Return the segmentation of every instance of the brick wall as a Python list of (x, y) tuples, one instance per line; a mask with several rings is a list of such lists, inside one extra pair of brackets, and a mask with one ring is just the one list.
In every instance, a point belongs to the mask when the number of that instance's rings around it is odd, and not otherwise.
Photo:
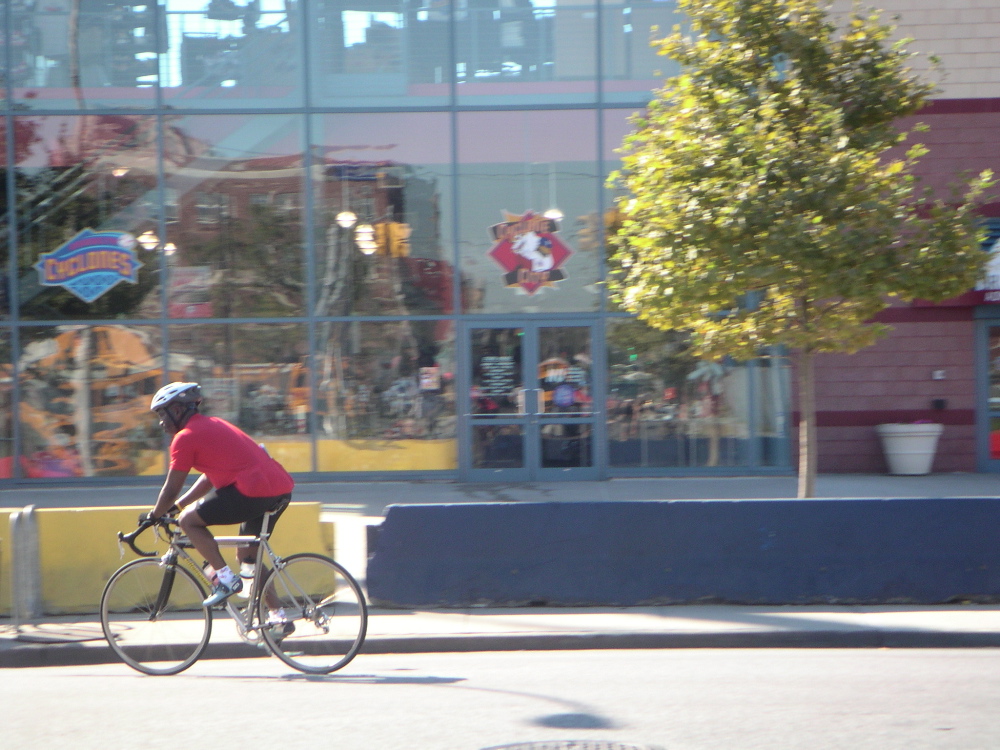
[[(940, 86), (942, 98), (988, 98), (1000, 96), (1000, 12), (999, 0), (880, 0), (871, 4), (883, 10), (882, 19), (898, 27), (897, 36), (914, 39), (907, 49), (922, 55), (914, 60), (913, 68), (926, 74)], [(927, 55), (937, 55), (942, 61), (941, 73), (931, 72)], [(851, 8), (851, 0), (836, 0), (833, 5), (834, 11), (840, 13)], [(900, 20), (892, 21), (897, 14)]]
[[(819, 355), (816, 360), (817, 386), (817, 422), (819, 426), (819, 472), (883, 473), (887, 470), (874, 425), (885, 422), (904, 422), (928, 419), (945, 424), (933, 467), (934, 471), (975, 471), (975, 358), (974, 325), (969, 308), (892, 308), (882, 316), (892, 327), (891, 334), (876, 344), (853, 355)], [(948, 407), (938, 411), (931, 402), (945, 398)], [(934, 371), (942, 371), (944, 379), (934, 380)]]

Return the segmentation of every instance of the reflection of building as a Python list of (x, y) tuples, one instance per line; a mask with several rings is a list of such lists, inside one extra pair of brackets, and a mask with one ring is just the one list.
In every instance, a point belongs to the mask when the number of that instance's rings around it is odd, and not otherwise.
[[(203, 381), (207, 409), (238, 421), (297, 473), (383, 477), (392, 472), (428, 472), (473, 479), (578, 478), (683, 473), (790, 471), (794, 464), (789, 369), (781, 357), (715, 369), (686, 356), (682, 337), (654, 332), (616, 316), (603, 302), (606, 236), (617, 220), (603, 186), (633, 113), (645, 105), (665, 63), (647, 44), (651, 27), (670, 28), (676, 20), (674, 2), (537, 3), (526, 0), (404, 3), (230, 1), (119, 3), (102, 0), (9, 1), (4, 9), (5, 116), (15, 163), (13, 209), (0, 238), (17, 280), (0, 288), (0, 405), (0, 474), (129, 475), (162, 471), (159, 437), (144, 408), (150, 389), (170, 376)], [(873, 427), (878, 421), (944, 421), (938, 469), (1000, 468), (988, 435), (1000, 432), (1000, 328), (995, 290), (980, 290), (944, 306), (895, 306), (881, 317), (895, 327), (891, 338), (852, 357), (825, 357), (820, 375), (821, 470), (883, 470)], [(985, 9), (917, 10), (914, 0), (886, 0), (920, 48), (942, 54), (949, 75), (940, 97), (921, 118), (930, 124), (925, 175), (939, 188), (961, 169), (995, 168), (1000, 88), (987, 74), (1000, 60), (986, 42), (998, 22)], [(132, 234), (140, 244), (137, 283), (121, 283), (89, 304), (58, 287), (41, 287), (33, 262), (85, 228)], [(527, 213), (550, 214), (566, 249), (559, 283), (533, 288), (505, 283), (505, 270), (491, 256), (494, 224)], [(970, 48), (962, 55), (949, 53), (955, 37)]]
[(23, 435), (22, 465), (27, 475), (53, 477), (144, 474), (148, 468), (158, 465), (160, 440), (156, 427), (148, 418), (148, 401), (162, 382), (163, 374), (155, 349), (144, 331), (112, 326), (64, 326), (55, 336), (27, 344), (18, 363), (22, 396), (20, 407)]

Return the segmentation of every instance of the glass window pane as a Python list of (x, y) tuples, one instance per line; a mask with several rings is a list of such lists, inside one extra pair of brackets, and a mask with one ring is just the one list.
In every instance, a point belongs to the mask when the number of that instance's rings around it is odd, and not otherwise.
[(159, 328), (146, 326), (90, 325), (22, 328), (19, 370), (22, 473), (31, 478), (157, 475), (163, 472), (162, 430), (149, 410), (150, 397), (163, 382), (162, 353)]
[(522, 348), (524, 330), (520, 328), (483, 328), (470, 331), (471, 374), (470, 413), (479, 416), (506, 416), (525, 413)]
[(202, 412), (231, 421), (264, 445), (290, 472), (312, 471), (309, 423), (310, 385), (306, 326), (302, 324), (193, 324), (170, 326), (170, 367), (176, 379), (200, 382), (205, 396)]
[(313, 151), (322, 167), (313, 171), (317, 246), (316, 316), (430, 314), (452, 312), (454, 276), (451, 247), (451, 196), (449, 119), (447, 114), (425, 113), (331, 114), (315, 118)]
[(9, 279), (8, 263), (10, 256), (10, 214), (7, 207), (8, 203), (7, 180), (9, 166), (7, 158), (8, 122), (5, 117), (4, 123), (0, 123), (0, 319), (5, 320), (10, 318)]
[(402, 3), (373, 5), (363, 0), (315, 0), (310, 4), (311, 92), (314, 104), (330, 107), (441, 105), (450, 102), (451, 78), (449, 73), (450, 3), (427, 0), (406, 4)]
[(456, 414), (454, 384), (454, 326), (450, 321), (434, 321), (320, 323), (316, 370), (319, 426), (317, 449), (319, 471), (391, 471), (454, 470), (457, 466), (457, 447), (455, 437)]
[(757, 404), (757, 427), (756, 431), (761, 443), (760, 450), (761, 464), (767, 466), (783, 466), (789, 463), (789, 431), (791, 427), (789, 410), (791, 387), (791, 368), (787, 357), (772, 356), (759, 359), (755, 368), (758, 378), (756, 394)]
[(664, 78), (679, 74), (679, 66), (673, 61), (658, 54), (649, 42), (668, 36), (683, 17), (677, 10), (675, 0), (640, 0), (634, 3), (622, 0), (602, 0), (602, 20), (603, 100), (608, 103), (624, 102), (642, 104), (649, 100), (651, 91), (661, 85)]
[(14, 99), (24, 108), (77, 109), (112, 107), (145, 107), (154, 105), (158, 77), (157, 56), (164, 44), (158, 22), (158, 5), (151, 0), (109, 3), (104, 0), (49, 0), (35, 3), (15, 0), (8, 4), (12, 56), (11, 81)]
[(258, 115), (251, 118), (238, 115), (192, 115), (174, 119), (166, 136), (164, 169), (168, 195), (172, 195), (177, 214), (168, 218), (166, 244), (162, 245), (169, 272), (168, 301), (170, 317), (280, 317), (304, 314), (304, 253), (302, 207), (304, 172), (302, 165), (302, 118), (290, 115)]
[(592, 434), (589, 425), (561, 424), (544, 426), (541, 432), (541, 468), (567, 469), (572, 468), (583, 468), (593, 466)]
[(600, 304), (600, 251), (597, 212), (598, 185), (596, 122), (592, 112), (566, 111), (463, 112), (459, 117), (459, 242), (465, 311), (487, 313), (591, 311)]
[(524, 453), (524, 428), (517, 425), (490, 426), (472, 426), (471, 464), (473, 469), (523, 468), (525, 464)]
[[(617, 200), (627, 193), (621, 184), (611, 185), (607, 179), (610, 174), (622, 168), (621, 153), (625, 137), (634, 130), (630, 118), (637, 112), (633, 108), (623, 109), (606, 110), (602, 113), (603, 125), (603, 156), (604, 178), (602, 182), (604, 193), (605, 216), (604, 225), (604, 240), (601, 244), (602, 251), (602, 261), (606, 261), (608, 255), (612, 250), (609, 242), (620, 226), (621, 218), (617, 208)], [(608, 309), (621, 311), (620, 305), (605, 296)]]
[(592, 3), (556, 3), (551, 0), (471, 0), (458, 13), (456, 20), (458, 98), (462, 104), (560, 104), (593, 102), (596, 98), (596, 49), (597, 7)]
[(560, 415), (591, 413), (593, 409), (591, 394), (591, 372), (592, 354), (590, 350), (591, 333), (589, 327), (560, 326), (539, 328), (539, 369), (538, 376), (544, 413)]
[(14, 449), (13, 440), (13, 393), (11, 337), (9, 330), (3, 329), (0, 333), (0, 478), (11, 478), (13, 474)]
[(751, 457), (749, 438), (748, 368), (699, 360), (688, 354), (684, 337), (676, 333), (657, 331), (636, 320), (613, 320), (607, 326), (608, 386), (607, 414), (610, 464), (616, 467), (714, 467), (747, 465)]
[(291, 107), (303, 104), (301, 66), (302, 50), (300, 4), (283, 0), (255, 0), (251, 2), (216, 0), (195, 3), (190, 0), (164, 0), (166, 48), (160, 58), (162, 97), (170, 107), (196, 108)]
[[(7, 106), (7, 85), (19, 85), (23, 83), (31, 68), (30, 64), (31, 56), (26, 50), (20, 53), (14, 53), (8, 59), (8, 30), (14, 38), (14, 45), (25, 46), (25, 38), (23, 32), (14, 34), (11, 9), (14, 5), (18, 11), (23, 11), (29, 0), (14, 0), (0, 5), (0, 61), (4, 61), (0, 66), (0, 106)], [(10, 65), (6, 64), (8, 60), (12, 61)]]
[(135, 317), (148, 318), (160, 315), (160, 261), (155, 242), (142, 245), (157, 227), (156, 122), (152, 117), (129, 115), (83, 115), (79, 116), (23, 117), (14, 118), (18, 233), (18, 291), (21, 316), (26, 319)]

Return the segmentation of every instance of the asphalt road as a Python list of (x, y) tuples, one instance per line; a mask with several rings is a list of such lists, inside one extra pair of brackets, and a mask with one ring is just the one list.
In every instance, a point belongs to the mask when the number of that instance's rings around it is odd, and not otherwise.
[(502, 747), (530, 750), (630, 748), (673, 750), (797, 750), (994, 749), (1000, 746), (1000, 727), (994, 717), (1000, 695), (1000, 650), (805, 650), (691, 650), (362, 655), (339, 674), (320, 678), (291, 673), (275, 658), (201, 662), (177, 677), (153, 678), (136, 674), (123, 665), (0, 670), (0, 718), (4, 746), (25, 750), (59, 747), (87, 750), (176, 748), (192, 741), (215, 750), (257, 747), (401, 750), (479, 750)]

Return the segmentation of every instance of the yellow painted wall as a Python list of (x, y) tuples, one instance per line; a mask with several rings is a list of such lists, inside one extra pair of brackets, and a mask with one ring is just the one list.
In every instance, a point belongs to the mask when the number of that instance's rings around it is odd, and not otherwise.
[[(456, 440), (401, 440), (321, 440), (317, 442), (318, 471), (394, 471), (455, 470), (458, 465)], [(313, 472), (311, 446), (307, 439), (297, 438), (285, 439), (275, 438), (263, 442), (268, 452), (291, 473)], [(162, 476), (165, 472), (163, 452), (151, 452), (142, 458), (145, 467), (140, 473), (145, 476)]]
[(0, 613), (8, 614), (12, 613), (12, 600), (11, 591), (12, 571), (10, 525), (10, 515), (19, 509), (0, 509)]
[(317, 445), (318, 471), (406, 471), (429, 470), (453, 470), (457, 468), (457, 440), (360, 440), (354, 441), (320, 440)]
[[(93, 613), (97, 611), (105, 582), (115, 570), (135, 556), (126, 546), (120, 555), (117, 537), (117, 531), (129, 532), (135, 528), (139, 514), (148, 510), (148, 506), (60, 509), (40, 509), (36, 511), (42, 584), (42, 607), (45, 614)], [(280, 519), (272, 539), (274, 550), (283, 555), (308, 551), (333, 555), (333, 524), (320, 524), (320, 503), (293, 503)], [(2, 532), (0, 571), (4, 578), (0, 600), (0, 611), (11, 613), (7, 532)], [(156, 541), (150, 530), (140, 537), (138, 546), (162, 553), (166, 548), (164, 543)], [(238, 534), (238, 526), (211, 527), (217, 536)], [(234, 558), (235, 548), (222, 550), (227, 559)]]
[[(453, 439), (441, 440), (370, 440), (318, 440), (317, 445), (317, 471), (386, 471), (453, 470), (457, 468), (457, 441)], [(263, 442), (269, 453), (291, 472), (312, 472), (310, 443), (306, 441), (284, 441), (277, 439)]]

